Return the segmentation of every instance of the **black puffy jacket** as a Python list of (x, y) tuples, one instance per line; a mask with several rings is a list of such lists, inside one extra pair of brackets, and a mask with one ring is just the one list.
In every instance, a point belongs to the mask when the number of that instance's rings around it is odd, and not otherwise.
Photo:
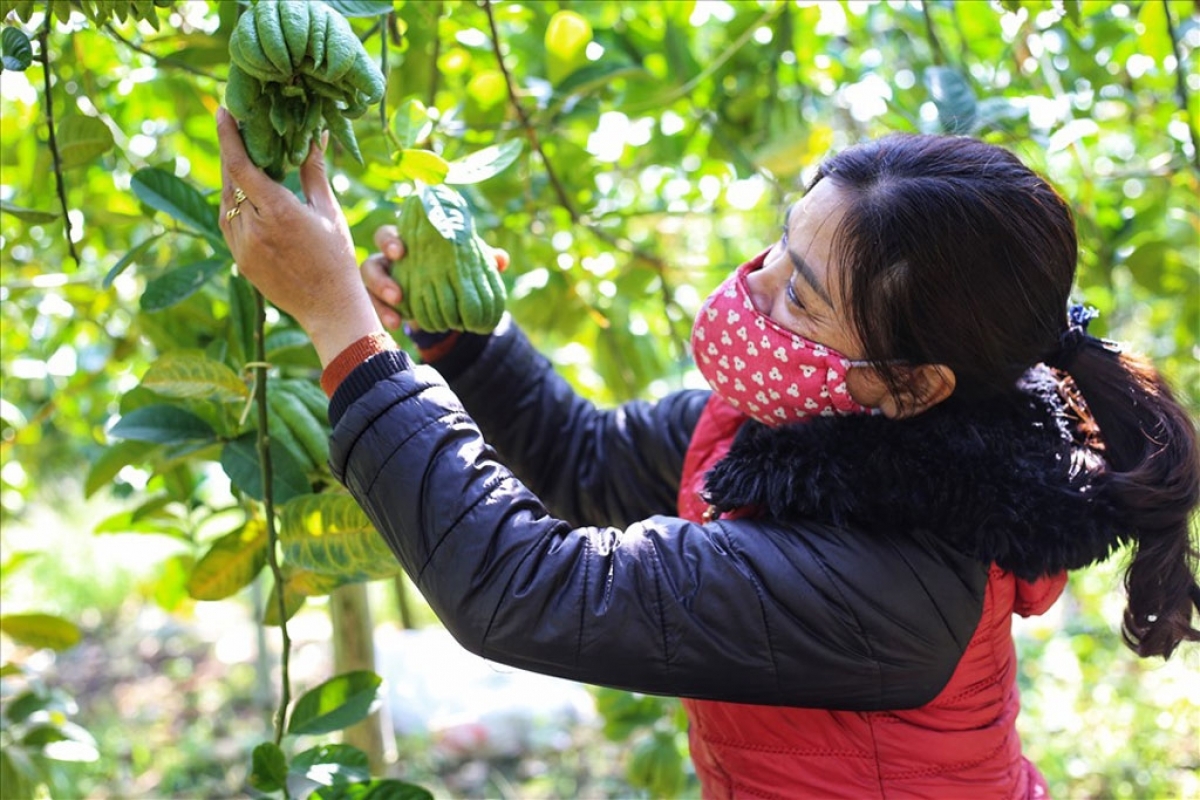
[(335, 474), (359, 501), (440, 619), (466, 649), (497, 662), (575, 680), (650, 693), (739, 702), (857, 710), (912, 708), (930, 700), (948, 680), (978, 623), (989, 565), (994, 562), (1032, 579), (1105, 556), (1117, 541), (1115, 517), (1091, 478), (1068, 475), (1072, 446), (1046, 385), (1025, 390), (992, 407), (967, 411), (946, 404), (907, 421), (851, 416), (774, 429), (748, 422), (709, 484), (720, 507), (755, 506), (758, 517), (699, 525), (673, 516), (685, 452), (708, 391), (680, 391), (656, 403), (634, 402), (603, 411), (577, 396), (507, 318), (492, 336), (473, 338), (443, 363), (451, 384), (429, 367), (414, 367), (402, 352), (379, 355), (357, 368), (333, 397), (331, 463)]

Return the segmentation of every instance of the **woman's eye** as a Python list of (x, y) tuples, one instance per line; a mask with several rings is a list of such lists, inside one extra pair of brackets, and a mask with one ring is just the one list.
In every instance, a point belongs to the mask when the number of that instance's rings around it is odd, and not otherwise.
[(789, 280), (785, 285), (785, 290), (786, 296), (790, 304), (802, 311), (806, 308), (797, 295), (795, 291), (793, 283)]

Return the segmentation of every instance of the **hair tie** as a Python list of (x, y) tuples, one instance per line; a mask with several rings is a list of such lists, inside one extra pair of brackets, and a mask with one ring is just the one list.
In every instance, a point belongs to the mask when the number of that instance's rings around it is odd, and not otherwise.
[(1081, 304), (1073, 304), (1068, 309), (1068, 327), (1061, 333), (1055, 347), (1041, 360), (1048, 365), (1063, 371), (1068, 371), (1082, 345), (1091, 338), (1087, 333), (1088, 323), (1099, 316), (1099, 311), (1094, 307)]

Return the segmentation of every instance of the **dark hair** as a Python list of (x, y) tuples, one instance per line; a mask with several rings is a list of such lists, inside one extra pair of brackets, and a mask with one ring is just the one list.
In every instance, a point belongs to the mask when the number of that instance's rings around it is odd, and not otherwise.
[[(1071, 326), (1066, 313), (1077, 262), (1077, 239), (1070, 207), (1045, 180), (1005, 149), (963, 136), (895, 135), (847, 149), (824, 162), (809, 187), (828, 179), (849, 193), (850, 204), (835, 238), (835, 258), (844, 271), (843, 303), (869, 357), (893, 393), (904, 387), (905, 364), (941, 364), (953, 369), (957, 382), (950, 402), (969, 402), (1012, 390), (1023, 373), (1052, 354)], [(1194, 426), (1151, 363), (1092, 338), (1075, 336), (1069, 372), (1101, 433), (1108, 480), (1133, 529), (1135, 546), (1125, 578), (1128, 600), (1123, 627), (1125, 642), (1140, 655), (1169, 656), (1181, 640), (1200, 640), (1200, 630), (1192, 626), (1193, 604), (1200, 609), (1200, 590), (1195, 579), (1196, 552), (1189, 540), (1188, 518), (1200, 499), (1200, 455)]]

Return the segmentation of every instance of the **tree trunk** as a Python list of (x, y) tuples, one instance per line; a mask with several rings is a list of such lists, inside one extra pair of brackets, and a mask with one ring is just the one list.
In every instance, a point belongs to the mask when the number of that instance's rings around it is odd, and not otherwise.
[[(335, 674), (356, 670), (375, 670), (375, 654), (372, 622), (366, 587), (362, 582), (339, 587), (330, 596), (329, 606), (333, 630)], [(381, 776), (395, 750), (393, 737), (384, 734), (385, 715), (378, 709), (364, 720), (344, 730), (343, 741), (360, 749), (368, 755), (372, 775)]]

